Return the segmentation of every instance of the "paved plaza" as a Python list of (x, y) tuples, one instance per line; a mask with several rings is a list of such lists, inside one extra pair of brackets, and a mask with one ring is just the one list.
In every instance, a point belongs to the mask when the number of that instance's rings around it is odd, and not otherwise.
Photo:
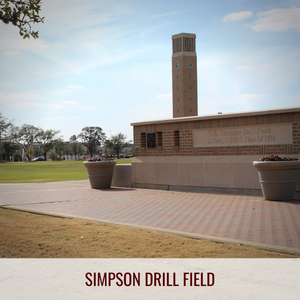
[(266, 201), (262, 197), (181, 192), (140, 189), (115, 188), (104, 190), (90, 189), (89, 180), (64, 182), (32, 184), (0, 184), (0, 207), (21, 210), (43, 214), (85, 219), (157, 230), (216, 241), (240, 244), (286, 252), (300, 254), (300, 199), (287, 202), (273, 201)]

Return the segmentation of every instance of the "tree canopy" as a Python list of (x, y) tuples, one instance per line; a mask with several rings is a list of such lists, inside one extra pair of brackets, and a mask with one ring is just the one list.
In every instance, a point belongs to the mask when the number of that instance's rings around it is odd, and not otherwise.
[(43, 153), (45, 161), (46, 159), (47, 161), (47, 154), (54, 146), (54, 140), (57, 134), (61, 132), (59, 131), (58, 131), (50, 129), (51, 130), (40, 130), (37, 136), (36, 135), (36, 140), (37, 140)]
[(25, 124), (20, 127), (15, 127), (13, 137), (15, 142), (19, 144), (23, 148), (24, 152), (24, 155), (27, 155), (29, 160), (31, 160), (33, 155), (34, 155), (33, 150), (33, 142), (36, 138), (40, 131), (41, 130), (32, 125)]
[(0, 142), (2, 137), (3, 138), (6, 137), (8, 128), (13, 125), (11, 121), (7, 121), (7, 120), (4, 116), (3, 118), (2, 114), (0, 110)]
[[(10, 137), (9, 130), (12, 126), (12, 122), (7, 120), (4, 116), (3, 118), (1, 111), (0, 112), (0, 161), (2, 158), (2, 153), (3, 149), (5, 150), (4, 146), (4, 142), (5, 143), (9, 142)], [(5, 152), (7, 151), (3, 151)]]
[(44, 18), (39, 15), (41, 9), (41, 5), (42, 1), (40, 0), (0, 0), (0, 19), (6, 24), (11, 24), (19, 28), (19, 34), (25, 39), (31, 36), (35, 39), (38, 38), (38, 31), (33, 31), (30, 24), (43, 22)]
[(77, 141), (77, 137), (76, 135), (72, 135), (70, 138), (70, 146), (69, 144), (72, 154), (76, 157), (78, 158), (79, 155), (83, 155), (84, 154), (84, 150), (81, 144)]
[(106, 136), (101, 127), (84, 127), (81, 132), (78, 136), (78, 139), (80, 139), (83, 145), (86, 146), (91, 156), (96, 152), (97, 146), (101, 146), (105, 141), (106, 140)]
[(128, 147), (129, 143), (130, 142), (126, 142), (127, 136), (121, 133), (116, 134), (118, 135), (113, 136), (108, 140), (106, 141), (106, 145), (110, 148), (111, 148), (116, 151), (117, 157), (120, 158), (120, 152), (126, 147)]
[(20, 127), (13, 125), (13, 121), (10, 121), (2, 115), (0, 110), (0, 161), (8, 161), (11, 157), (13, 161), (31, 160), (35, 157), (43, 156), (46, 161), (48, 155), (52, 160), (61, 159), (68, 159), (70, 155), (74, 155), (77, 160), (81, 154), (87, 153), (92, 156), (99, 153), (100, 147), (105, 145), (105, 153), (108, 155), (107, 149), (111, 149), (110, 155), (117, 155), (119, 159), (122, 150), (130, 145), (130, 141), (126, 141), (126, 135), (119, 133), (113, 136), (108, 141), (101, 127), (94, 126), (90, 127), (84, 127), (79, 135), (73, 135), (69, 138), (69, 142), (63, 141), (58, 135), (61, 131), (51, 129), (45, 130), (28, 124), (24, 124)]

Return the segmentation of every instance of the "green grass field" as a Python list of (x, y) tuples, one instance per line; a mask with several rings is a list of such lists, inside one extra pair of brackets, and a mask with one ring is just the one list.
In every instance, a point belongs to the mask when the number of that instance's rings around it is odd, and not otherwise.
[[(49, 161), (45, 162), (22, 162), (0, 163), (0, 183), (34, 183), (55, 182), (62, 181), (81, 180), (88, 179), (87, 171), (83, 164), (83, 161)], [(126, 164), (131, 163), (131, 159), (119, 159), (116, 164)]]

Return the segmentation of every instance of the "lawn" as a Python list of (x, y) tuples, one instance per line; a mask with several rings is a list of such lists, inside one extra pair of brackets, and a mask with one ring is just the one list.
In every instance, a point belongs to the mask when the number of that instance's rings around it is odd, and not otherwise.
[[(33, 183), (56, 182), (60, 181), (83, 180), (88, 179), (87, 171), (83, 164), (83, 161), (49, 161), (45, 162), (22, 162), (0, 163), (0, 183)], [(117, 160), (118, 165), (119, 164), (131, 163), (131, 159), (121, 159)]]

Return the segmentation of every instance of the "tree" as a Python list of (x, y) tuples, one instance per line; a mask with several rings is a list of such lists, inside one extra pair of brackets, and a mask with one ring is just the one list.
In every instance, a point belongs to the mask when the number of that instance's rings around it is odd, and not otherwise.
[(116, 153), (119, 160), (120, 157), (120, 153), (124, 148), (129, 146), (129, 142), (126, 142), (127, 136), (121, 133), (119, 133), (116, 135), (111, 137), (111, 139), (106, 141), (106, 143), (107, 147), (108, 147), (116, 151)]
[(77, 137), (76, 135), (72, 135), (70, 138), (70, 143), (69, 145), (71, 150), (71, 154), (75, 156), (75, 159), (78, 158), (78, 155), (82, 155), (84, 154), (84, 150), (81, 144), (77, 141)]
[(73, 154), (72, 153), (72, 150), (70, 146), (71, 145), (66, 145), (63, 150), (63, 154), (65, 155), (65, 159), (68, 160), (69, 155)]
[(24, 152), (24, 157), (27, 156), (29, 160), (31, 160), (33, 155), (34, 155), (33, 142), (37, 137), (40, 131), (41, 130), (32, 125), (25, 124), (20, 127), (22, 128), (16, 127), (15, 126), (13, 132), (14, 130), (13, 136), (14, 140), (23, 148)]
[(61, 132), (50, 129), (50, 130), (43, 131), (45, 130), (40, 130), (36, 138), (43, 153), (44, 159), (47, 160), (47, 153), (53, 148), (54, 144), (54, 140), (57, 134)]
[(65, 145), (64, 141), (62, 139), (58, 138), (58, 139), (53, 140), (53, 146), (55, 153), (55, 155), (56, 159), (60, 160), (62, 156), (64, 151)]
[(38, 38), (38, 31), (32, 31), (31, 26), (32, 23), (38, 23), (42, 22), (43, 24), (44, 17), (40, 17), (39, 15), (41, 8), (41, 0), (0, 0), (0, 19), (6, 24), (10, 23), (15, 26), (19, 27), (19, 34), (25, 39), (31, 36), (35, 39)]
[(13, 157), (15, 151), (19, 149), (19, 146), (14, 143), (10, 140), (3, 142), (4, 155), (4, 159), (10, 161)]
[(0, 110), (0, 143), (1, 141), (1, 136), (2, 138), (6, 137), (7, 131), (10, 126), (12, 126), (12, 121), (7, 121), (7, 120), (4, 116), (3, 118), (2, 114)]
[(101, 144), (105, 143), (106, 137), (105, 133), (101, 130), (103, 129), (99, 127), (85, 127), (81, 130), (83, 131), (78, 135), (78, 139), (80, 139), (82, 143), (88, 150), (91, 156), (96, 152), (97, 148), (97, 146), (101, 146)]
[(39, 157), (43, 156), (43, 152), (40, 147), (34, 147), (34, 157)]
[(2, 142), (10, 139), (10, 134), (8, 132), (10, 128), (11, 130), (12, 124), (12, 122), (7, 120), (4, 116), (3, 118), (1, 111), (0, 112), (0, 154), (2, 153), (2, 149), (3, 147)]

